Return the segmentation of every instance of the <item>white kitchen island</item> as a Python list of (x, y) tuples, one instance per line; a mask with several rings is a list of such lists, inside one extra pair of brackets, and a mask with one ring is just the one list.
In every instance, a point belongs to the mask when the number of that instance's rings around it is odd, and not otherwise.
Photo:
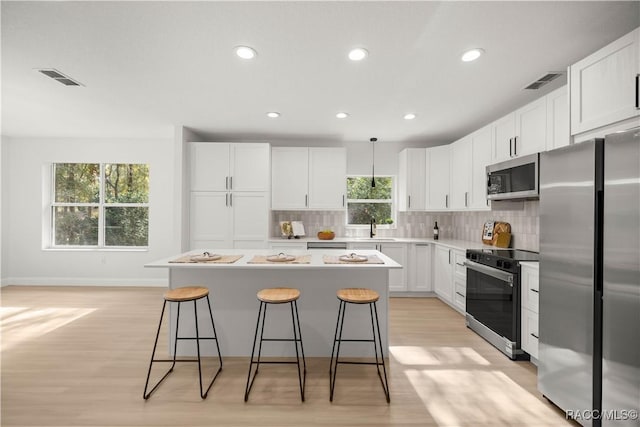
[[(243, 256), (232, 264), (200, 263), (176, 263), (172, 261), (184, 256), (202, 254), (202, 249), (156, 261), (145, 265), (150, 268), (168, 268), (170, 289), (188, 285), (198, 285), (209, 287), (214, 320), (221, 350), (223, 356), (250, 356), (254, 336), (259, 304), (256, 295), (259, 290), (270, 287), (290, 287), (299, 289), (301, 293), (298, 306), (305, 355), (309, 357), (329, 357), (332, 348), (339, 303), (336, 296), (337, 290), (348, 287), (365, 287), (376, 291), (381, 295), (377, 305), (382, 341), (386, 357), (388, 346), (388, 270), (403, 267), (382, 253), (374, 250), (357, 250), (357, 255), (374, 255), (385, 263), (381, 264), (351, 263), (347, 264), (328, 264), (323, 261), (323, 256), (339, 256), (354, 252), (346, 250), (289, 251), (290, 255), (310, 255), (310, 263), (298, 264), (276, 262), (267, 264), (255, 264), (249, 263), (255, 256), (274, 255), (274, 250), (238, 249), (216, 249), (215, 254)], [(349, 304), (345, 318), (343, 338), (368, 339), (372, 337), (371, 322), (368, 305)], [(293, 334), (290, 304), (275, 305), (271, 303), (268, 307), (264, 338), (291, 338)], [(195, 336), (192, 303), (182, 304), (180, 316), (180, 336)], [(292, 343), (268, 342), (263, 345), (263, 356), (290, 356), (295, 354)], [(372, 343), (346, 343), (341, 348), (341, 354), (348, 356), (373, 356)], [(206, 308), (206, 299), (198, 301), (199, 330), (201, 336), (211, 336), (212, 332)], [(178, 346), (178, 355), (195, 355), (195, 342), (181, 341)], [(214, 341), (202, 341), (200, 350), (206, 355), (215, 355)], [(174, 334), (176, 307), (171, 303), (171, 338)], [(160, 313), (161, 299), (157, 306)], [(170, 339), (169, 350), (173, 348)]]

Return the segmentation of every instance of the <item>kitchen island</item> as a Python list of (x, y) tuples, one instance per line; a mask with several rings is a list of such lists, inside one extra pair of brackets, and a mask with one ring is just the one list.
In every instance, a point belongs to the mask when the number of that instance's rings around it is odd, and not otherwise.
[[(377, 305), (383, 346), (388, 349), (388, 270), (403, 267), (387, 256), (375, 250), (358, 250), (356, 254), (376, 258), (382, 263), (334, 263), (339, 256), (354, 252), (343, 250), (291, 251), (286, 253), (295, 256), (300, 263), (276, 262), (265, 262), (263, 257), (275, 254), (272, 249), (217, 249), (214, 253), (228, 257), (242, 255), (233, 263), (175, 262), (205, 252), (198, 250), (149, 263), (144, 267), (168, 269), (170, 289), (188, 285), (208, 286), (222, 356), (249, 356), (254, 335), (259, 303), (256, 297), (257, 291), (269, 287), (290, 287), (299, 289), (301, 293), (298, 305), (305, 355), (311, 357), (330, 357), (339, 305), (336, 295), (338, 289), (349, 287), (365, 287), (376, 291), (381, 295)], [(350, 305), (345, 317), (344, 338), (368, 339), (372, 336), (368, 305)], [(289, 304), (269, 306), (264, 334), (265, 338), (290, 338), (293, 334)], [(182, 304), (180, 319), (180, 336), (195, 336), (192, 304)], [(270, 342), (263, 347), (263, 356), (290, 356), (294, 354), (292, 343)], [(340, 352), (346, 356), (372, 356), (373, 351), (371, 343), (350, 343), (342, 347)], [(205, 303), (203, 299), (198, 306), (200, 336), (211, 336), (212, 332)], [(180, 341), (177, 355), (195, 355), (195, 342)], [(215, 355), (214, 341), (202, 341), (200, 350), (206, 355)], [(170, 309), (171, 326), (170, 337), (174, 335), (176, 308), (172, 305)]]

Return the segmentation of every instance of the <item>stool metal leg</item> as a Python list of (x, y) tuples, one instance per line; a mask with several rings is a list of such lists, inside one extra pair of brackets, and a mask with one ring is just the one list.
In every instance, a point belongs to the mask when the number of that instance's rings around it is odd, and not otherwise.
[[(346, 310), (346, 303), (341, 300), (340, 305), (338, 320), (336, 326), (336, 333), (338, 333), (337, 340), (337, 345), (335, 357), (335, 363), (333, 367), (333, 375), (330, 379), (330, 401), (333, 402), (333, 397), (335, 386), (336, 377), (338, 364), (340, 347), (342, 339), (342, 334), (344, 322), (344, 318)], [(333, 360), (333, 351), (332, 353), (332, 362)], [(338, 331), (338, 325), (339, 327), (339, 334)]]
[[(297, 327), (298, 331), (296, 331), (296, 319), (298, 318), (297, 313), (297, 304), (295, 310), (295, 317), (294, 314), (294, 307), (295, 301), (290, 302), (292, 322), (294, 337), (294, 343), (296, 355), (296, 363), (298, 372), (300, 392), (301, 394), (301, 399), (304, 403), (305, 400), (304, 395), (304, 387), (306, 380), (306, 363), (304, 358), (304, 354), (302, 346), (302, 342), (301, 333), (300, 333), (300, 337), (298, 340), (298, 332), (300, 332), (299, 323), (299, 318)], [(301, 345), (301, 350), (303, 358), (304, 370), (304, 382), (303, 379), (303, 375), (301, 374), (300, 363), (300, 359), (298, 349), (298, 341)]]
[(210, 316), (213, 332), (213, 338), (215, 339), (217, 351), (218, 353), (219, 363), (220, 367), (218, 372), (222, 370), (223, 362), (221, 355), (219, 344), (219, 342), (217, 338), (217, 334), (214, 321), (213, 318), (211, 305), (210, 300), (208, 295), (207, 294), (206, 298), (209, 310)]
[[(260, 322), (263, 309), (263, 303), (261, 300), (257, 318), (256, 327), (250, 360), (246, 387), (245, 390), (244, 401), (246, 402), (248, 399), (249, 393), (258, 372), (259, 364), (259, 356), (255, 373), (252, 379), (251, 375), (254, 362), (254, 358), (255, 350)], [(262, 330), (263, 332), (264, 326), (264, 317), (261, 325), (263, 326)], [(262, 332), (261, 333), (261, 338), (260, 347), (262, 342)], [(265, 315), (266, 313), (266, 304), (265, 306)]]
[[(387, 402), (390, 403), (390, 397), (389, 386), (387, 376), (386, 367), (384, 359), (384, 355), (381, 338), (379, 323), (378, 319), (377, 306), (375, 302), (372, 304), (375, 313), (375, 317), (377, 334), (378, 342), (380, 347), (381, 359), (381, 363), (383, 368), (384, 376), (384, 382), (380, 373), (379, 368), (379, 364), (377, 358), (377, 349), (376, 352), (376, 367), (378, 371), (378, 375), (380, 379), (386, 398)], [(375, 334), (374, 337), (374, 348), (376, 344), (375, 341)], [(373, 312), (372, 314), (372, 326), (373, 324)]]
[[(148, 399), (151, 395), (168, 375), (172, 372), (176, 362), (177, 334), (178, 323), (180, 310), (180, 305), (178, 302), (178, 307), (176, 325), (176, 337), (174, 345), (174, 352), (172, 360), (158, 360), (154, 359), (158, 340), (164, 314), (167, 303), (166, 299), (163, 303), (163, 306), (157, 331), (148, 371), (148, 373), (143, 394), (144, 400)], [(154, 361), (172, 361), (172, 365), (159, 381), (155, 385), (148, 394), (147, 391), (152, 366)]]

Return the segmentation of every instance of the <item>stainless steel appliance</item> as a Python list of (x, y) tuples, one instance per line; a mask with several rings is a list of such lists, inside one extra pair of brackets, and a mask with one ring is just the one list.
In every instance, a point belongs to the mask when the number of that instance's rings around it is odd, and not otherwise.
[(539, 196), (539, 153), (519, 157), (495, 164), (487, 166), (487, 200), (537, 199)]
[(604, 139), (595, 139), (541, 154), (540, 179), (540, 227), (539, 352), (538, 389), (550, 400), (582, 425), (638, 426), (637, 412), (640, 408), (640, 130), (609, 135)]
[(521, 349), (520, 328), (520, 261), (538, 261), (538, 253), (529, 251), (510, 249), (483, 249), (479, 250), (467, 250), (465, 265), (467, 269), (466, 310), (466, 325), (476, 332), (513, 360), (528, 357)]

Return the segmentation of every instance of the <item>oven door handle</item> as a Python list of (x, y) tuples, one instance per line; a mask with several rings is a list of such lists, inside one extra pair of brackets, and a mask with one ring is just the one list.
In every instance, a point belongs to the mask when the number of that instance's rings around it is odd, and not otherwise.
[(471, 261), (465, 259), (464, 265), (471, 270), (479, 272), (509, 283), (513, 287), (514, 274), (500, 270), (487, 266)]

